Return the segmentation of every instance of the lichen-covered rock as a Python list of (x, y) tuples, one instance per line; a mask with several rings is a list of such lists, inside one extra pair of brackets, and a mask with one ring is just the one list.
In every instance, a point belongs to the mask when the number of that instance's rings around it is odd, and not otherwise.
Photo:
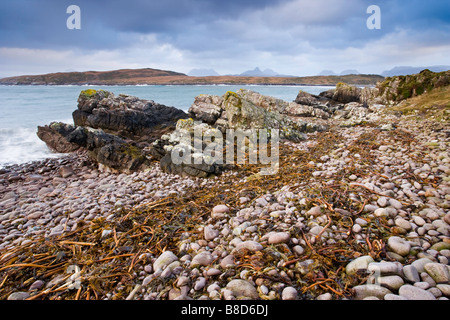
[(379, 95), (386, 105), (402, 101), (411, 97), (417, 96), (430, 91), (436, 88), (442, 87), (450, 85), (450, 71), (440, 72), (436, 73), (426, 69), (417, 74), (402, 76), (388, 77), (384, 81), (377, 84), (377, 88), (379, 91)]
[(243, 89), (234, 92), (228, 91), (222, 97), (205, 95), (197, 97), (195, 102), (189, 111), (190, 116), (196, 120), (204, 121), (209, 124), (224, 131), (227, 129), (280, 129), (280, 137), (295, 141), (299, 141), (304, 139), (304, 132), (321, 131), (326, 129), (325, 126), (298, 120), (295, 120), (286, 115), (300, 116), (307, 114), (306, 116), (319, 116), (324, 118), (328, 117), (321, 109), (303, 110), (301, 106), (292, 102), (290, 103), (277, 98), (262, 95), (256, 92)]
[(357, 87), (346, 84), (341, 82), (336, 85), (336, 89), (333, 94), (332, 100), (345, 104), (353, 102), (361, 102), (360, 98), (361, 94), (361, 89)]
[(214, 124), (219, 119), (222, 114), (223, 110), (221, 106), (222, 106), (223, 98), (218, 96), (202, 94), (196, 97), (194, 102), (188, 111), (190, 117), (194, 117), (198, 120), (204, 122), (208, 124)]

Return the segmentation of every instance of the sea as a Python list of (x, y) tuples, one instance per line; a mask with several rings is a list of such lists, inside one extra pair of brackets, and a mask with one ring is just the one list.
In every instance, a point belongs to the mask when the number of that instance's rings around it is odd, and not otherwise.
[(300, 86), (236, 85), (146, 85), (124, 86), (91, 86), (87, 85), (79, 86), (72, 85), (62, 86), (10, 86), (0, 85), (0, 168), (14, 164), (21, 164), (48, 158), (61, 157), (62, 154), (53, 153), (47, 148), (46, 144), (36, 136), (37, 126), (44, 126), (53, 121), (59, 121), (73, 124), (72, 113), (77, 107), (77, 99), (82, 90), (91, 89), (112, 91), (115, 95), (125, 94), (134, 96), (177, 108), (187, 112), (194, 101), (195, 97), (202, 94), (222, 95), (228, 91), (236, 91), (242, 88), (258, 92), (262, 94), (282, 99), (286, 101), (294, 101), (300, 89), (315, 95), (334, 87), (322, 86)]

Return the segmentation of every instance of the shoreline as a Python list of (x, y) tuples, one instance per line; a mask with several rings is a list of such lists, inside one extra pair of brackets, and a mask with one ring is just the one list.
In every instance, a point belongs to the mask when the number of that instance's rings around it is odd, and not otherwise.
[[(308, 134), (308, 139), (299, 143), (282, 143), (280, 175), (263, 180), (254, 175), (255, 169), (248, 166), (227, 171), (217, 178), (188, 178), (162, 173), (156, 162), (148, 171), (126, 175), (99, 171), (83, 153), (13, 166), (17, 171), (0, 174), (0, 261), (10, 278), (0, 278), (3, 285), (0, 300), (15, 295), (33, 299), (98, 297), (105, 300), (126, 299), (236, 299), (242, 290), (233, 286), (239, 284), (249, 290), (251, 297), (269, 299), (362, 299), (366, 297), (395, 298), (415, 283), (423, 295), (441, 299), (447, 296), (438, 282), (432, 283), (425, 269), (419, 272), (419, 278), (412, 282), (404, 271), (415, 261), (426, 259), (438, 266), (447, 265), (450, 258), (448, 212), (450, 158), (445, 124), (399, 120), (397, 130), (381, 131), (374, 126), (334, 127), (328, 132)], [(396, 278), (384, 277), (391, 283), (374, 293), (364, 281), (365, 275), (353, 274), (346, 269), (351, 262), (369, 256), (376, 260), (397, 265)], [(82, 286), (79, 290), (56, 289), (68, 282), (66, 270), (69, 265), (80, 265)], [(403, 253), (390, 238), (408, 239), (409, 251)], [(64, 253), (55, 267), (37, 260), (59, 254)], [(103, 289), (91, 287), (89, 282), (99, 278)], [(318, 278), (329, 279), (328, 287), (316, 285)], [(47, 267), (34, 269), (33, 263)], [(36, 276), (25, 277), (31, 270)], [(31, 266), (14, 267), (17, 263)], [(23, 279), (16, 283), (8, 279)]]

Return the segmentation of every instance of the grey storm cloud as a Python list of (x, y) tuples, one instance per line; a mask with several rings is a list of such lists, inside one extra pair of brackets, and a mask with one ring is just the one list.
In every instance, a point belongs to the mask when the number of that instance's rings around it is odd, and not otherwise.
[[(329, 67), (340, 61), (347, 68), (357, 68), (351, 63), (356, 62), (365, 67), (364, 61), (370, 61), (375, 66), (379, 65), (380, 59), (390, 59), (393, 54), (392, 63), (403, 62), (402, 57), (410, 57), (415, 64), (419, 52), (433, 52), (429, 59), (436, 57), (441, 61), (447, 47), (439, 52), (439, 48), (450, 43), (450, 0), (413, 0), (409, 1), (391, 0), (177, 0), (130, 0), (126, 1), (112, 0), (1, 0), (0, 5), (0, 53), (7, 58), (4, 62), (18, 67), (33, 55), (32, 50), (41, 50), (50, 56), (58, 58), (62, 64), (67, 60), (74, 61), (73, 56), (101, 59), (88, 66), (73, 67), (80, 68), (115, 67), (120, 64), (135, 66), (162, 64), (173, 69), (181, 68), (223, 65), (230, 64), (246, 67), (249, 63), (268, 63), (267, 67), (283, 69), (290, 73), (290, 65), (301, 64), (315, 69)], [(381, 8), (382, 30), (370, 30), (366, 27), (367, 9), (370, 5), (377, 5)], [(81, 8), (81, 30), (67, 30), (66, 25), (67, 15), (66, 8), (74, 4)], [(52, 59), (40, 56), (40, 60), (50, 64)]]
[[(290, 1), (286, 0), (197, 0), (131, 1), (105, 0), (89, 1), (85, 0), (55, 1), (6, 0), (0, 2), (0, 45), (11, 47), (53, 48), (76, 47), (82, 49), (106, 49), (132, 45), (136, 39), (135, 35), (146, 34), (154, 34), (158, 40), (170, 43), (179, 48), (194, 51), (223, 50), (231, 45), (248, 46), (263, 50), (286, 50), (306, 41), (316, 47), (342, 48), (349, 46), (360, 46), (399, 27), (420, 30), (442, 28), (449, 30), (450, 2), (446, 0), (424, 1), (414, 0), (407, 3), (403, 1), (341, 0)], [(365, 9), (374, 2), (383, 8), (383, 28), (378, 32), (371, 32), (364, 26), (367, 16)], [(70, 4), (77, 4), (82, 10), (82, 29), (73, 33), (64, 26), (68, 16), (65, 11)]]

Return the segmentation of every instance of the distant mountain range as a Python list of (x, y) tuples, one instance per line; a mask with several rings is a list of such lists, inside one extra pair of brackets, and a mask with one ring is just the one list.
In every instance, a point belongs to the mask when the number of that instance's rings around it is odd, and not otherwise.
[[(262, 70), (258, 67), (254, 68), (256, 69), (245, 71), (239, 74), (230, 74), (225, 76), (256, 77), (293, 77), (295, 76), (287, 75), (283, 75), (278, 73), (271, 69), (267, 68), (263, 70)], [(220, 74), (213, 69), (192, 69), (188, 74), (189, 76), (198, 77), (220, 76)]]
[[(36, 75), (27, 75), (11, 77), (0, 79), (0, 85), (113, 85), (134, 85), (138, 84), (157, 85), (202, 85), (219, 84), (242, 85), (250, 84), (265, 85), (335, 85), (339, 82), (344, 82), (349, 84), (370, 85), (375, 85), (378, 81), (382, 81), (384, 78), (378, 75), (361, 75), (327, 76), (303, 77), (282, 76), (269, 69), (262, 71), (258, 68), (254, 69), (236, 76), (189, 76), (185, 74), (171, 71), (147, 68), (143, 69), (126, 69), (107, 71), (65, 72)], [(207, 70), (209, 74), (213, 74), (214, 70)]]
[(218, 76), (220, 76), (219, 72), (218, 74), (214, 69), (192, 69), (188, 74), (188, 76), (197, 77)]
[(349, 70), (345, 70), (340, 73), (336, 73), (331, 70), (324, 70), (317, 75), (321, 76), (326, 76), (349, 75), (357, 75), (361, 73), (357, 70), (351, 69), (347, 69)]
[(380, 74), (385, 77), (389, 77), (403, 75), (408, 75), (420, 73), (422, 70), (427, 69), (434, 72), (440, 72), (450, 70), (450, 66), (442, 65), (439, 65), (435, 66), (421, 67), (401, 66), (397, 66), (390, 70), (384, 72)]

